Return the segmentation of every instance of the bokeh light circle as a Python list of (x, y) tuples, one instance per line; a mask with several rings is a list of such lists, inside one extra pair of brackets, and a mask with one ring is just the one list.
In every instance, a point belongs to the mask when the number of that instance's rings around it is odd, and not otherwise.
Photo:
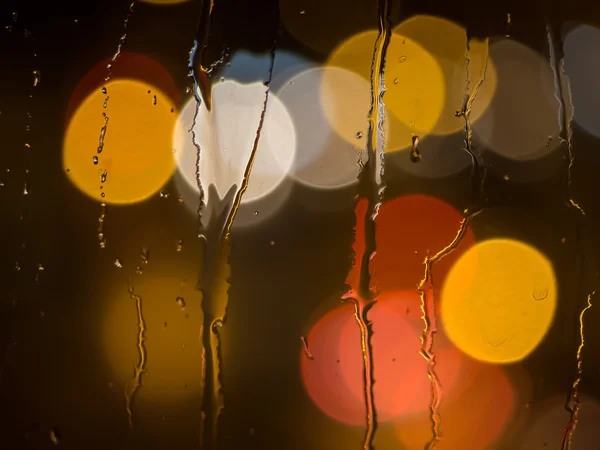
[[(386, 56), (386, 91), (384, 97), (385, 106), (388, 111), (386, 129), (386, 150), (393, 151), (410, 147), (413, 134), (422, 137), (432, 131), (442, 112), (445, 98), (445, 85), (442, 70), (434, 57), (417, 43), (396, 33), (392, 33)], [(356, 73), (367, 83), (368, 89), (365, 93), (369, 101), (363, 115), (364, 124), (360, 127), (355, 126), (354, 135), (345, 130), (344, 106), (325, 109), (328, 119), (344, 139), (352, 139), (359, 132), (366, 136), (366, 117), (370, 103), (370, 78), (374, 44), (378, 33), (374, 31), (367, 31), (353, 36), (342, 43), (332, 52), (327, 62), (328, 66), (342, 68)], [(323, 79), (323, 89), (342, 89), (338, 79), (327, 74)]]
[(521, 360), (533, 351), (544, 337), (552, 322), (557, 302), (557, 284), (552, 264), (544, 255), (534, 248), (522, 242), (506, 239), (491, 239), (478, 244), (467, 251), (453, 266), (443, 286), (441, 295), (442, 303), (441, 314), (445, 331), (456, 346), (469, 355), (479, 360), (496, 363), (508, 363)]
[[(295, 180), (308, 186), (321, 189), (344, 187), (356, 183), (360, 170), (359, 161), (366, 162), (366, 153), (364, 149), (364, 139), (357, 139), (355, 131), (349, 142), (341, 138), (331, 127), (326, 119), (321, 97), (325, 104), (332, 104), (336, 100), (328, 96), (337, 94), (328, 90), (319, 91), (323, 78), (327, 76), (336, 76), (340, 79), (354, 79), (366, 89), (366, 85), (353, 74), (337, 68), (324, 67), (309, 69), (292, 78), (277, 93), (292, 117), (297, 138), (297, 149), (291, 173)], [(357, 124), (348, 130), (356, 130)]]
[[(445, 135), (461, 131), (465, 132), (465, 118), (455, 114), (462, 109), (467, 94), (473, 94), (480, 80), (487, 85), (486, 92), (480, 91), (475, 98), (480, 107), (471, 113), (469, 120), (473, 123), (477, 121), (481, 113), (486, 109), (493, 97), (496, 83), (496, 73), (492, 62), (488, 59), (486, 68), (487, 42), (473, 39), (468, 40), (469, 47), (467, 53), (467, 33), (466, 29), (453, 22), (440, 17), (425, 15), (415, 15), (404, 21), (393, 30), (395, 34), (418, 44), (433, 57), (441, 69), (445, 86), (445, 94), (443, 108), (439, 115), (439, 119), (431, 129), (431, 133)], [(408, 82), (407, 89), (411, 87), (410, 81), (400, 78), (398, 82)], [(386, 84), (390, 85), (390, 75), (386, 74)], [(485, 79), (483, 79), (485, 67)]]
[[(598, 82), (600, 75), (600, 63), (597, 57), (600, 47), (600, 29), (589, 25), (579, 25), (568, 33), (564, 38), (563, 48), (564, 52), (564, 70), (569, 80), (570, 92), (565, 89), (564, 95), (572, 94), (573, 111), (566, 111), (573, 113), (574, 121), (587, 132), (596, 137), (600, 137), (600, 124), (597, 118), (597, 106), (600, 102), (600, 89)], [(570, 106), (566, 100), (566, 108)]]
[[(423, 322), (420, 316), (420, 296), (414, 291), (395, 291), (382, 294), (378, 302), (370, 311), (369, 318), (373, 325), (372, 344), (375, 382), (374, 387), (375, 404), (379, 422), (385, 422), (399, 416), (408, 415), (427, 410), (430, 393), (430, 384), (427, 374), (427, 363), (420, 353)], [(354, 305), (346, 304), (323, 316), (312, 328), (307, 337), (308, 347), (312, 360), (303, 351), (301, 355), (301, 373), (305, 388), (312, 401), (327, 415), (347, 424), (360, 425), (365, 424), (366, 410), (364, 399), (363, 364), (360, 331), (354, 315)], [(448, 389), (459, 378), (464, 360), (462, 354), (441, 337), (438, 341), (438, 375)]]
[[(199, 193), (196, 176), (196, 171), (198, 167), (200, 180), (205, 192), (204, 202), (211, 202), (209, 186), (213, 185), (218, 196), (221, 200), (233, 185), (241, 187), (245, 170), (250, 157), (256, 136), (265, 97), (265, 87), (261, 82), (243, 85), (233, 81), (226, 81), (213, 87), (213, 107), (210, 113), (203, 106), (199, 110), (194, 129), (200, 149), (199, 168), (197, 165), (197, 151), (191, 131), (196, 111), (196, 99), (190, 99), (183, 109), (176, 126), (173, 141), (178, 169), (190, 187)], [(296, 141), (293, 123), (284, 105), (275, 94), (270, 93), (256, 156), (250, 176), (248, 188), (242, 199), (242, 205), (247, 205), (264, 197), (276, 189), (282, 182), (292, 167), (295, 153)]]
[[(444, 387), (444, 392), (439, 411), (441, 418), (441, 440), (436, 443), (436, 449), (443, 450), (467, 449), (472, 450), (488, 450), (500, 438), (513, 417), (516, 404), (518, 400), (509, 378), (499, 367), (475, 362), (471, 360), (467, 363), (471, 366), (471, 372), (466, 379), (461, 380), (462, 390), (458, 393)], [(402, 418), (397, 422), (396, 431), (403, 448), (407, 450), (421, 450), (432, 437), (432, 428), (430, 412), (428, 411), (415, 417)]]
[[(118, 79), (105, 84), (107, 95), (98, 89), (86, 98), (72, 116), (65, 135), (63, 146), (63, 167), (70, 181), (85, 194), (97, 200), (112, 204), (128, 204), (142, 201), (158, 191), (169, 179), (175, 167), (172, 155), (171, 138), (177, 115), (173, 103), (160, 89), (137, 80)], [(102, 112), (109, 118), (102, 153), (97, 153), (101, 130), (105, 123)], [(106, 183), (101, 183), (101, 175), (106, 170)], [(92, 162), (95, 155), (99, 160), (97, 166)], [(108, 95), (107, 108), (102, 107)]]
[[(427, 255), (433, 256), (448, 245), (456, 237), (463, 217), (456, 209), (439, 199), (424, 195), (417, 194), (398, 197), (385, 202), (380, 207), (376, 221), (376, 233), (377, 251), (371, 262), (374, 285), (382, 291), (400, 289), (416, 289), (423, 277), (425, 268), (424, 261)], [(474, 234), (469, 226), (460, 243), (454, 251), (434, 264), (433, 269), (435, 285), (441, 286), (455, 261), (475, 243)], [(359, 229), (363, 225), (357, 222), (357, 236)]]
[(554, 76), (550, 64), (536, 52), (528, 47), (511, 39), (499, 38), (490, 43), (489, 56), (495, 67), (497, 82), (495, 86), (483, 82), (477, 96), (490, 97), (489, 89), (495, 88), (492, 102), (487, 106), (479, 102), (474, 102), (472, 111), (473, 115), (481, 117), (472, 124), (475, 140), (489, 150), (510, 159), (518, 161), (538, 160), (554, 151), (560, 143), (558, 136), (560, 130), (558, 118), (559, 105), (554, 92)]

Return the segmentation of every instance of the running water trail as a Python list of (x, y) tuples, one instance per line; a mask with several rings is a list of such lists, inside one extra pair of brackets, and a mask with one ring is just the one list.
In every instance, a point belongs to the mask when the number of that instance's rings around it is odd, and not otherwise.
[(456, 235), (450, 243), (432, 256), (428, 254), (424, 260), (424, 275), (417, 289), (421, 299), (421, 308), (424, 327), (421, 337), (421, 354), (427, 363), (427, 370), (431, 385), (432, 399), (429, 408), (432, 427), (432, 438), (424, 447), (428, 450), (435, 450), (438, 442), (443, 438), (440, 431), (441, 423), (441, 417), (439, 411), (443, 394), (443, 390), (435, 369), (436, 365), (436, 355), (434, 351), (435, 335), (438, 330), (435, 306), (433, 269), (436, 262), (453, 252), (463, 239), (472, 218), (483, 210), (483, 186), (485, 179), (485, 174), (481, 174), (481, 165), (473, 149), (472, 142), (472, 132), (470, 116), (473, 103), (486, 76), (488, 60), (488, 54), (485, 55), (484, 66), (473, 92), (470, 91), (471, 80), (469, 72), (470, 66), (470, 47), (467, 35), (466, 37), (466, 61), (465, 98), (461, 110), (455, 114), (459, 117), (464, 117), (465, 123), (465, 145), (464, 150), (471, 156), (472, 164), (471, 180), (472, 186), (472, 206), (465, 211)]
[[(573, 118), (574, 107), (571, 94), (570, 83), (564, 69), (564, 52), (562, 46), (562, 40), (558, 38), (558, 46), (555, 41), (550, 24), (548, 22), (546, 27), (550, 58), (550, 64), (554, 75), (555, 97), (559, 104), (558, 120), (559, 124), (559, 138), (562, 143), (566, 144), (568, 160), (567, 175), (567, 207), (576, 213), (577, 225), (577, 239), (576, 246), (578, 255), (583, 261), (584, 248), (581, 241), (581, 229), (587, 225), (586, 214), (583, 208), (573, 199), (572, 190), (572, 171), (575, 160), (572, 139), (573, 133), (571, 125)], [(587, 293), (587, 301), (579, 315), (579, 338), (580, 342), (576, 354), (576, 377), (564, 408), (570, 413), (570, 419), (564, 431), (560, 448), (562, 450), (570, 450), (573, 436), (578, 424), (580, 404), (580, 386), (583, 375), (583, 363), (582, 356), (585, 342), (584, 337), (584, 316), (586, 311), (592, 307), (591, 300), (595, 292)], [(578, 293), (577, 297), (583, 297), (583, 293)], [(579, 268), (583, 272), (583, 267)], [(579, 283), (580, 288), (583, 283)]]
[[(128, 24), (134, 10), (135, 4), (135, 0), (133, 0), (130, 5), (123, 24), (124, 32), (121, 36), (116, 50), (107, 66), (107, 75), (104, 79), (105, 83), (109, 82), (111, 78), (113, 65), (117, 62), (127, 37)], [(109, 118), (105, 110), (102, 115), (104, 122), (99, 134), (98, 145), (96, 153), (92, 158), (92, 165), (98, 165), (101, 161), (101, 153), (103, 153), (105, 137), (108, 130)], [(101, 212), (98, 221), (97, 238), (100, 249), (106, 248), (106, 238), (104, 234), (104, 221), (106, 213), (106, 204), (103, 200), (101, 204)], [(107, 90), (106, 86), (102, 86), (102, 93), (106, 96), (103, 102), (103, 109), (107, 109), (110, 97)], [(105, 182), (107, 173), (106, 169), (99, 168), (97, 173), (101, 173), (100, 187), (101, 191)], [(106, 192), (102, 191), (101, 196), (104, 200)]]
[[(130, 298), (135, 301), (138, 320), (138, 337), (137, 344), (139, 356), (139, 361), (134, 370), (134, 375), (132, 379), (125, 383), (125, 387), (126, 409), (128, 414), (129, 426), (131, 430), (133, 427), (133, 421), (132, 406), (136, 393), (142, 385), (142, 376), (145, 370), (145, 366), (147, 357), (145, 345), (144, 346), (146, 328), (142, 308), (142, 298), (134, 293), (133, 287), (131, 283), (131, 279), (129, 279), (129, 290)], [(130, 388), (130, 382), (136, 383)]]
[(384, 161), (385, 136), (384, 135), (385, 107), (383, 100), (385, 92), (385, 76), (386, 56), (391, 36), (390, 11), (390, 0), (379, 0), (378, 11), (379, 18), (378, 27), (378, 34), (374, 44), (370, 75), (371, 89), (370, 107), (368, 115), (367, 149), (368, 160), (361, 168), (359, 179), (359, 195), (367, 199), (367, 211), (364, 218), (364, 251), (360, 261), (360, 276), (357, 291), (353, 286), (341, 299), (351, 302), (354, 307), (354, 316), (360, 331), (361, 339), (361, 351), (363, 359), (363, 375), (364, 397), (366, 408), (366, 426), (362, 450), (372, 450), (377, 426), (377, 418), (374, 394), (374, 370), (372, 350), (372, 325), (368, 318), (369, 311), (376, 302), (377, 297), (371, 284), (371, 275), (370, 262), (376, 253), (376, 218), (384, 197), (385, 187), (383, 180), (385, 166)]
[[(207, 449), (214, 449), (219, 447), (219, 426), (225, 405), (222, 381), (221, 329), (225, 324), (228, 301), (230, 267), (229, 263), (231, 230), (244, 194), (248, 188), (250, 177), (258, 149), (267, 109), (276, 51), (277, 39), (275, 39), (271, 51), (271, 57), (268, 78), (265, 82), (265, 97), (251, 150), (239, 188), (234, 194), (233, 199), (226, 195), (224, 202), (226, 208), (216, 215), (205, 231), (202, 225), (198, 236), (203, 239), (204, 249), (204, 262), (199, 283), (203, 296), (203, 324), (200, 331), (203, 348), (203, 356), (204, 364), (202, 376), (203, 393), (202, 410), (202, 446)], [(208, 8), (205, 2), (199, 32), (204, 34), (203, 38), (195, 40), (189, 59), (190, 74), (194, 81), (194, 93), (196, 100), (196, 109), (191, 131), (194, 145), (197, 150), (197, 160), (196, 175), (201, 194), (200, 208), (208, 205), (202, 205), (204, 193), (200, 183), (199, 174), (201, 159), (201, 148), (196, 138), (195, 127), (202, 101), (210, 113), (212, 103), (206, 71), (202, 65), (202, 55), (198, 49), (206, 47), (207, 29), (210, 21), (206, 18), (212, 7)]]

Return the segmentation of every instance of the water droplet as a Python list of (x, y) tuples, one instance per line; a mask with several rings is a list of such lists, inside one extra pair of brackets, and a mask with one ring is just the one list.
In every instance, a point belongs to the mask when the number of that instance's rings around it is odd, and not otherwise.
[(224, 76), (223, 78), (222, 76), (220, 79), (221, 82), (224, 82), (225, 80)]
[(547, 298), (549, 293), (549, 289), (546, 284), (536, 284), (533, 290), (532, 295), (535, 301), (541, 301)]
[(356, 138), (359, 139), (361, 139), (363, 137), (363, 133), (360, 131), (359, 130), (356, 134)]
[(60, 430), (56, 427), (55, 427), (51, 429), (49, 434), (50, 438), (50, 439), (54, 445), (58, 445), (60, 443), (61, 439), (61, 435)]
[(40, 315), (41, 317), (45, 317), (45, 312), (44, 310), (40, 310)]
[(33, 82), (33, 86), (35, 87), (39, 84), (41, 79), (39, 70), (34, 70), (33, 73), (34, 78)]
[(562, 245), (563, 244), (566, 244), (567, 240), (564, 236), (561, 240)]
[(170, 194), (164, 191), (160, 191), (159, 195), (160, 197), (161, 198), (168, 199)]
[(98, 160), (99, 161), (97, 156), (93, 156), (93, 164), (96, 165), (98, 164)]
[(78, 19), (74, 19), (74, 23), (77, 24), (79, 23)]
[(42, 264), (38, 264), (37, 267), (38, 271), (40, 271), (41, 272), (45, 270), (44, 266)]
[(275, 240), (274, 242), (273, 240), (269, 242), (270, 246), (273, 246), (271, 247), (275, 246), (276, 242), (275, 244)]
[(29, 192), (27, 183), (25, 181), (23, 191), (23, 195), (29, 195)]
[(100, 179), (101, 177), (101, 183), (105, 183), (107, 178), (107, 172), (105, 169), (102, 173)]
[(105, 192), (101, 192), (101, 194), (100, 194), (102, 198), (105, 198), (105, 194), (106, 196)]
[(400, 62), (402, 63), (406, 61), (407, 57), (403, 55), (404, 56), (400, 56), (399, 61)]
[(214, 331), (215, 330), (216, 330), (222, 327), (223, 327), (224, 324), (222, 320), (220, 319), (218, 319), (214, 321), (212, 326)]
[(300, 15), (305, 15), (305, 11), (303, 10), (301, 10), (300, 13)]
[(174, 112), (174, 108), (171, 108), (170, 111), (172, 114)]
[(17, 262), (19, 261), (15, 262), (15, 269), (18, 271), (22, 270), (21, 269), (19, 262)]
[(308, 342), (305, 336), (301, 336), (301, 341), (303, 345), (303, 349), (306, 356), (310, 361), (314, 360), (314, 357), (309, 350), (308, 346)]
[(182, 297), (176, 297), (176, 303), (180, 306), (182, 310), (185, 310), (186, 306), (186, 303), (184, 298)]
[(29, 143), (25, 143), (25, 147), (27, 148), (31, 148), (31, 145)]
[(121, 260), (118, 258), (116, 258), (114, 262), (114, 265), (118, 268), (122, 268), (123, 266)]
[(414, 163), (418, 163), (421, 159), (421, 155), (418, 149), (419, 137), (414, 135), (413, 134), (412, 140), (412, 144), (410, 156), (410, 160)]
[(182, 204), (184, 201), (182, 197), (180, 196), (179, 195), (178, 199), (177, 199), (180, 204)]
[(509, 181), (510, 179), (509, 175), (507, 174), (506, 173), (503, 177), (503, 178), (505, 181)]
[(156, 105), (157, 103), (157, 98), (155, 94), (153, 97), (153, 105)]
[(12, 15), (13, 21), (16, 22), (18, 17), (18, 13), (17, 12), (13, 12)]
[(107, 89), (106, 87), (102, 87), (102, 94), (107, 94)]
[(5, 187), (5, 186), (4, 182), (1, 182), (0, 180), (0, 188)]
[(140, 252), (140, 256), (143, 264), (148, 264), (149, 258), (149, 252), (147, 248), (143, 247), (142, 247)]
[(396, 78), (393, 80), (393, 82), (395, 85), (398, 84), (399, 80), (400, 79)]
[(141, 275), (143, 274), (142, 268), (139, 266), (137, 266), (136, 269), (136, 274)]
[(253, 213), (254, 216), (258, 216), (259, 212), (260, 211), (255, 210)]
[(179, 240), (176, 245), (176, 251), (180, 252), (181, 250), (182, 252), (183, 240)]

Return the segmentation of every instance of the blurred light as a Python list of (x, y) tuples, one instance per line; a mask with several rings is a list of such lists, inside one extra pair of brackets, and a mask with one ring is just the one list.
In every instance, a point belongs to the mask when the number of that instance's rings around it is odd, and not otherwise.
[[(141, 81), (120, 79), (105, 84), (107, 95), (98, 89), (84, 100), (74, 114), (65, 134), (63, 153), (63, 167), (72, 183), (83, 192), (94, 199), (112, 204), (127, 204), (142, 201), (158, 191), (168, 180), (174, 169), (171, 140), (177, 114), (171, 101), (160, 89)], [(109, 120), (101, 154), (97, 153), (100, 134), (105, 122), (102, 116), (105, 111)], [(106, 183), (101, 183), (101, 175), (105, 170), (107, 174)], [(99, 160), (97, 166), (92, 162), (95, 155)], [(110, 98), (105, 109), (103, 105), (107, 96)]]
[[(541, 448), (558, 448), (564, 436), (565, 428), (571, 419), (570, 414), (565, 407), (565, 395), (560, 395), (538, 403), (534, 403), (530, 421), (526, 425), (524, 435), (520, 441), (519, 450), (525, 450)], [(579, 450), (596, 450), (598, 446), (598, 422), (600, 418), (600, 402), (584, 395), (580, 397), (580, 406), (578, 420), (576, 429), (572, 436), (571, 448)]]
[[(197, 270), (195, 266), (182, 267), (177, 261), (171, 260), (154, 275), (155, 263), (149, 266), (142, 276), (136, 276), (134, 282), (134, 294), (141, 296), (142, 312), (146, 330), (145, 335), (146, 366), (142, 378), (142, 386), (138, 391), (136, 399), (162, 404), (183, 402), (188, 396), (200, 395), (203, 353), (202, 345), (199, 339), (199, 329), (202, 322), (201, 292), (195, 288), (195, 281), (182, 283), (184, 275), (190, 280), (196, 280)], [(135, 384), (133, 380), (134, 369), (140, 362), (138, 343), (139, 323), (136, 301), (131, 298), (126, 286), (103, 293), (106, 316), (103, 325), (103, 341), (105, 353), (113, 372), (114, 379), (121, 383), (127, 382)], [(178, 297), (184, 298), (184, 303), (176, 301)]]
[[(362, 30), (377, 28), (378, 18), (377, 4), (369, 0), (355, 0), (349, 8), (348, 3), (342, 0), (331, 0), (324, 2), (317, 0), (279, 0), (279, 6), (280, 20), (287, 31), (300, 42), (322, 54), (327, 54), (342, 40)], [(343, 13), (343, 20), (340, 20), (340, 13)]]
[[(319, 90), (323, 80), (328, 74), (341, 80), (354, 78), (355, 75), (337, 68), (314, 68), (301, 73), (286, 83), (278, 93), (279, 97), (284, 104), (292, 117), (297, 139), (297, 149), (291, 175), (298, 181), (313, 188), (337, 188), (356, 183), (360, 171), (359, 160), (366, 162), (366, 152), (363, 151), (365, 139), (356, 139), (356, 127), (352, 128), (354, 134), (349, 142), (344, 140), (332, 129), (325, 116)], [(336, 101), (328, 96), (337, 93), (323, 90), (323, 103), (330, 104)]]
[[(265, 86), (261, 83), (243, 85), (230, 80), (213, 87), (213, 107), (210, 113), (203, 106), (199, 110), (194, 129), (197, 143), (200, 147), (199, 178), (204, 190), (206, 204), (211, 201), (209, 186), (213, 185), (220, 200), (234, 185), (240, 188), (256, 137), (265, 96)], [(270, 93), (255, 160), (253, 164), (248, 187), (242, 199), (242, 205), (254, 214), (257, 210), (254, 202), (263, 198), (278, 188), (290, 170), (294, 159), (296, 140), (293, 123), (284, 105), (275, 94)], [(187, 183), (195, 192), (199, 192), (196, 178), (197, 162), (197, 151), (191, 131), (196, 111), (196, 99), (190, 99), (183, 109), (177, 123), (173, 139), (178, 169)]]
[[(376, 233), (377, 251), (371, 263), (374, 285), (382, 291), (400, 289), (415, 289), (423, 278), (425, 269), (424, 260), (427, 255), (432, 256), (452, 242), (460, 227), (462, 215), (451, 206), (439, 199), (423, 195), (407, 195), (384, 202), (380, 208), (376, 221)], [(454, 262), (476, 242), (470, 226), (456, 249), (433, 265), (433, 273), (436, 286), (441, 287)], [(357, 223), (357, 237), (362, 235), (363, 224)]]
[[(148, 84), (148, 90), (155, 86), (175, 104), (179, 104), (181, 94), (171, 75), (162, 65), (142, 54), (129, 51), (122, 51), (119, 56), (118, 64), (112, 64), (110, 75), (112, 81), (123, 79), (131, 79)], [(67, 127), (76, 110), (84, 101), (89, 96), (102, 88), (106, 83), (105, 78), (108, 74), (107, 64), (112, 63), (111, 56), (99, 62), (80, 79), (72, 93), (67, 107), (66, 122)]]
[[(457, 111), (461, 111), (467, 94), (473, 94), (478, 84), (482, 78), (485, 65), (485, 57), (488, 50), (487, 42), (470, 39), (467, 46), (467, 30), (453, 22), (439, 17), (423, 15), (416, 15), (403, 22), (394, 29), (394, 33), (403, 37), (419, 45), (433, 57), (441, 69), (445, 86), (445, 97), (443, 107), (438, 120), (430, 133), (447, 135), (461, 130), (464, 135), (465, 123), (464, 117), (455, 115)], [(487, 107), (492, 99), (495, 90), (496, 80), (495, 69), (489, 60), (484, 81), (488, 88), (485, 92), (479, 91), (476, 98), (479, 108), (471, 114), (470, 119), (472, 123), (476, 122), (481, 114)], [(386, 70), (386, 85), (391, 88), (391, 79)], [(400, 78), (398, 82), (408, 82), (407, 89), (411, 87), (411, 80)]]
[[(431, 385), (427, 375), (427, 363), (420, 354), (421, 346), (420, 338), (423, 327), (420, 306), (420, 296), (414, 291), (382, 293), (377, 304), (370, 310), (369, 319), (373, 325), (372, 343), (374, 363), (374, 389), (375, 403), (379, 422), (385, 422), (402, 415), (428, 410)], [(328, 313), (313, 326), (307, 337), (309, 357), (304, 350), (301, 355), (301, 373), (307, 393), (315, 404), (327, 415), (348, 424), (361, 425), (365, 423), (366, 411), (364, 398), (363, 363), (359, 328), (355, 319), (353, 305), (346, 304)], [(447, 388), (451, 387), (459, 376), (464, 359), (459, 351), (453, 348), (441, 337), (436, 340), (439, 378)]]
[[(433, 130), (442, 112), (445, 100), (445, 84), (443, 74), (436, 59), (416, 42), (393, 32), (387, 52), (385, 75), (386, 89), (383, 101), (387, 110), (386, 141), (386, 151), (402, 150), (411, 146), (413, 134), (422, 138)], [(366, 137), (366, 119), (370, 104), (370, 82), (373, 47), (378, 34), (376, 31), (367, 31), (351, 37), (338, 46), (332, 53), (327, 63), (329, 66), (338, 67), (354, 72), (362, 78), (368, 87), (364, 94), (367, 100), (367, 109), (363, 108), (356, 112), (364, 121), (360, 127), (355, 126), (353, 135), (348, 133), (340, 123), (344, 123), (343, 111), (345, 104), (333, 109), (326, 108), (327, 117), (344, 139), (353, 138), (359, 130)], [(324, 88), (339, 93), (338, 98), (343, 98), (342, 90), (344, 86), (337, 78), (326, 73), (323, 82)]]
[(522, 242), (505, 239), (493, 239), (478, 244), (470, 249), (457, 261), (448, 275), (442, 289), (442, 304), (441, 313), (445, 331), (456, 346), (474, 358), (484, 361), (498, 363), (508, 363), (523, 359), (537, 347), (551, 325), (556, 306), (557, 296), (556, 281), (552, 265), (546, 257), (534, 248)]
[[(483, 104), (475, 102), (473, 106), (473, 115), (482, 117), (472, 125), (477, 140), (482, 143), (490, 150), (508, 158), (519, 161), (537, 160), (554, 151), (559, 145), (559, 124), (558, 117), (559, 105), (554, 92), (554, 77), (550, 63), (533, 50), (511, 39), (502, 38), (490, 43), (489, 56), (496, 70), (497, 82), (493, 99), (486, 111), (482, 115)], [(490, 90), (494, 86), (483, 83), (478, 94), (486, 98), (491, 97)]]
[[(224, 67), (221, 76), (227, 80), (232, 80), (242, 83), (265, 82), (268, 78), (271, 61), (271, 56), (270, 52), (264, 53), (255, 53), (245, 50), (238, 50)], [(294, 76), (304, 70), (306, 70), (315, 65), (299, 54), (286, 50), (277, 50), (273, 67), (272, 79), (270, 85), (270, 91), (276, 93)]]
[[(440, 406), (441, 426), (440, 432), (442, 439), (436, 443), (436, 449), (443, 450), (465, 449), (474, 450), (487, 450), (501, 436), (512, 418), (517, 399), (510, 382), (508, 378), (499, 367), (470, 361), (471, 371), (467, 380), (461, 379), (462, 391), (458, 395), (442, 384), (444, 392)], [(432, 438), (432, 424), (429, 410), (414, 418), (401, 418), (395, 428), (399, 439), (405, 450), (422, 450)]]
[[(574, 121), (587, 132), (596, 137), (600, 137), (600, 124), (597, 117), (598, 115), (597, 108), (600, 103), (600, 86), (598, 82), (600, 75), (600, 62), (597, 56), (600, 49), (600, 29), (589, 25), (580, 25), (569, 32), (563, 39), (564, 63), (564, 70), (569, 79), (569, 85), (573, 103)], [(564, 90), (563, 95), (568, 95), (569, 91)], [(569, 108), (568, 99), (565, 106)]]

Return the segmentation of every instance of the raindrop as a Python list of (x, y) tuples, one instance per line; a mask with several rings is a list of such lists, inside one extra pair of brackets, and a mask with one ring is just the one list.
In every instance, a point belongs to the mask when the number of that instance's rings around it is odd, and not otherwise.
[(40, 271), (41, 272), (45, 270), (44, 266), (42, 264), (38, 264), (37, 267), (38, 271)]
[(393, 81), (394, 84), (398, 84), (399, 80), (398, 78), (395, 78)]
[(543, 285), (536, 285), (533, 290), (532, 295), (535, 301), (541, 301), (547, 298), (549, 293), (549, 290), (547, 286)]
[(356, 138), (359, 139), (361, 139), (363, 137), (363, 133), (360, 131), (359, 130), (356, 134)]
[(157, 103), (157, 98), (155, 94), (153, 97), (153, 105), (156, 105)]
[(23, 195), (29, 195), (29, 192), (27, 183), (25, 182), (23, 191)]
[(5, 186), (4, 182), (0, 182), (0, 187), (4, 187)]
[(184, 298), (182, 297), (176, 297), (176, 303), (180, 306), (182, 310), (185, 310), (186, 306), (186, 303)]
[(107, 172), (108, 171), (104, 170), (101, 175), (101, 183), (105, 183), (107, 178)]
[(97, 156), (93, 156), (93, 164), (96, 165), (98, 164), (98, 158)]
[(405, 62), (407, 58), (405, 57), (407, 56), (400, 56), (399, 60), (401, 63)]
[(74, 19), (74, 23), (77, 24), (79, 23), (78, 19)]
[(164, 191), (160, 191), (160, 195), (159, 193), (160, 198), (168, 199), (169, 197), (169, 193), (168, 193)]
[(102, 87), (102, 94), (107, 94), (107, 89), (106, 87)]
[(503, 178), (505, 181), (509, 181), (510, 179), (509, 175), (507, 174), (506, 173), (503, 177)]
[(59, 427), (55, 427), (51, 429), (49, 435), (50, 435), (50, 439), (54, 445), (58, 445), (60, 443), (61, 439), (61, 434), (59, 429), (57, 428)]
[(303, 345), (303, 349), (306, 356), (310, 361), (314, 360), (314, 357), (309, 350), (308, 345), (308, 343), (306, 337), (302, 336), (301, 337), (301, 341)]
[(413, 134), (412, 140), (412, 144), (410, 156), (411, 161), (415, 163), (419, 162), (421, 159), (421, 155), (418, 149), (419, 137), (414, 135)]
[(260, 211), (255, 210), (253, 213), (254, 216), (258, 216), (259, 212)]
[(122, 268), (123, 266), (121, 260), (118, 258), (116, 258), (114, 262), (114, 265), (118, 268)]
[(176, 245), (176, 251), (180, 252), (181, 250), (182, 252), (183, 240), (179, 240)]
[(149, 258), (149, 252), (147, 248), (143, 247), (141, 249), (140, 255), (143, 264), (148, 264)]
[(105, 198), (105, 192), (103, 192), (100, 194), (102, 198)]
[(18, 17), (18, 13), (17, 12), (13, 12), (12, 15), (13, 21), (16, 22)]
[(38, 70), (34, 70), (33, 73), (33, 87), (38, 86), (36, 85), (40, 84), (40, 71)]

